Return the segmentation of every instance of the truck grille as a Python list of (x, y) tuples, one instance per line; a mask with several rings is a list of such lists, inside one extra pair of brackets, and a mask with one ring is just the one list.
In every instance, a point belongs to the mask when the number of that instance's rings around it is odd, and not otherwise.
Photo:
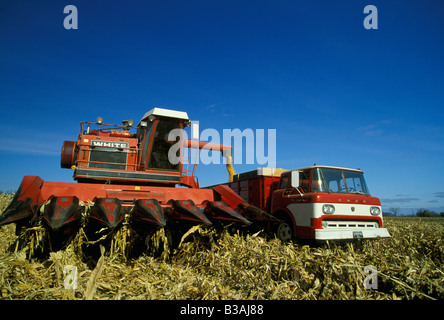
[(335, 229), (352, 228), (356, 229), (357, 228), (379, 228), (379, 223), (376, 221), (340, 221), (328, 220), (324, 220), (322, 223), (322, 227), (325, 229)]

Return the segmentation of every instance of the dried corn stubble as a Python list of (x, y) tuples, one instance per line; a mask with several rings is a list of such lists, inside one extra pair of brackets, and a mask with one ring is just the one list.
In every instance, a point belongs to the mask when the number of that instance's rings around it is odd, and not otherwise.
[[(444, 299), (443, 248), (444, 219), (386, 218), (386, 224), (393, 238), (376, 241), (364, 241), (351, 244), (337, 245), (330, 243), (316, 248), (292, 243), (284, 244), (277, 240), (267, 240), (257, 235), (217, 234), (214, 230), (198, 228), (188, 234), (178, 249), (171, 253), (168, 260), (150, 255), (142, 255), (136, 259), (126, 262), (121, 253), (104, 255), (101, 274), (94, 278), (95, 292), (88, 298), (97, 299), (421, 299)], [(7, 249), (15, 242), (14, 227), (10, 225), (0, 228), (0, 299), (86, 299), (87, 285), (92, 273), (77, 255), (71, 246), (63, 251), (52, 253), (48, 260), (27, 259), (24, 251), (11, 252)], [(78, 289), (65, 291), (63, 268), (67, 265), (75, 265), (78, 271)], [(378, 270), (378, 290), (366, 290), (363, 283), (366, 276), (362, 268), (367, 265), (375, 265)]]

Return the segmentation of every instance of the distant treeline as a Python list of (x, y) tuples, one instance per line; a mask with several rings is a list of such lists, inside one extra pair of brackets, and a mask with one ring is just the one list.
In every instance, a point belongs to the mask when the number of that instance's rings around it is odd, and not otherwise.
[(444, 212), (437, 213), (437, 212), (431, 210), (425, 209), (418, 209), (416, 213), (413, 213), (409, 215), (399, 214), (399, 209), (390, 209), (390, 211), (388, 212), (383, 212), (384, 217), (385, 216), (397, 216), (401, 217), (404, 216), (413, 217), (411, 216), (418, 217), (444, 217)]

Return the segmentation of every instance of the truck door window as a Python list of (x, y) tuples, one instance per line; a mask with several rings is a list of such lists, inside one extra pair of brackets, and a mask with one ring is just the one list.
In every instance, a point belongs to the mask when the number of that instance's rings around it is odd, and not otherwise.
[(289, 176), (283, 176), (281, 180), (280, 187), (280, 189), (287, 189), (289, 184)]

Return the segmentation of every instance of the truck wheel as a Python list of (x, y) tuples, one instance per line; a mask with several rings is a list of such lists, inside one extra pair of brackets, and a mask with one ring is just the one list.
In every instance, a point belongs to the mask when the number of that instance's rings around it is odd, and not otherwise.
[(291, 221), (289, 217), (285, 214), (279, 214), (281, 215), (277, 215), (277, 218), (281, 220), (282, 222), (278, 224), (275, 230), (276, 237), (280, 240), (284, 242), (288, 242), (292, 240), (293, 238), (293, 230)]
[(279, 224), (277, 228), (276, 233), (277, 238), (284, 242), (288, 242), (292, 240), (293, 236), (292, 235), (292, 230), (289, 224), (285, 222), (283, 222)]

